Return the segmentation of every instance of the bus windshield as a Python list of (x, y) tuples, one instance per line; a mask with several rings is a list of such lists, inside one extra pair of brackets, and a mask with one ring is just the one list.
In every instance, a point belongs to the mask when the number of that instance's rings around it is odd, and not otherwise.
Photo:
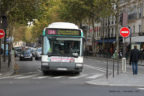
[(81, 38), (63, 38), (51, 37), (45, 36), (44, 39), (43, 53), (44, 55), (55, 56), (80, 56), (80, 42)]

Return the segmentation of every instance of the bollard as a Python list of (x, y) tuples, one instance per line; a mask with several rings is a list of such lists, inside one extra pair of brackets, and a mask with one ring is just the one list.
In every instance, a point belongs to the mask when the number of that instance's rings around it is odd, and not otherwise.
[(124, 56), (122, 59), (122, 72), (126, 72), (126, 58)]
[(115, 67), (114, 69), (115, 65), (114, 62), (115, 64), (114, 59), (113, 57), (113, 79), (114, 77), (115, 73), (114, 75), (115, 69)]
[(106, 70), (106, 77), (108, 80), (108, 59), (107, 57), (107, 61)]
[(119, 59), (117, 57), (117, 75), (119, 75)]

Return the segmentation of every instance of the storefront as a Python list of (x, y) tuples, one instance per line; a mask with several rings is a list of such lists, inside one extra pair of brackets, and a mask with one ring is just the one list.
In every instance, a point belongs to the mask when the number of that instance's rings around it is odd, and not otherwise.
[(131, 37), (126, 38), (125, 42), (130, 44), (131, 42), (131, 49), (133, 49), (133, 46), (136, 45), (137, 45), (137, 46), (139, 50), (144, 49), (144, 36), (134, 36), (136, 37), (133, 37), (129, 38)]

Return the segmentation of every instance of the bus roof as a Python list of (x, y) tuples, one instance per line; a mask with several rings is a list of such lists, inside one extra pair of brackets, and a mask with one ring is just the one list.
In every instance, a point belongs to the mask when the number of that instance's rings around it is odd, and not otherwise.
[(65, 29), (78, 29), (80, 28), (76, 25), (72, 23), (66, 22), (56, 22), (49, 24), (47, 28), (52, 28)]

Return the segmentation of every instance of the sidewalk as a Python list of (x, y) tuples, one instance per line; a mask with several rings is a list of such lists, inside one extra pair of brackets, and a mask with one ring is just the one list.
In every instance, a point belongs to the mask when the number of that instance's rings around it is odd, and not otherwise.
[(8, 57), (6, 57), (6, 61), (4, 63), (3, 58), (2, 56), (1, 58), (1, 64), (0, 75), (12, 75), (14, 72), (14, 68), (15, 58), (12, 52), (11, 58), (11, 62), (9, 68), (8, 65)]
[[(93, 56), (88, 56), (83, 58), (88, 58), (101, 60), (105, 60), (112, 61), (114, 59), (110, 58), (99, 57)], [(144, 66), (144, 60), (139, 60), (138, 66), (139, 65), (140, 66)], [(122, 61), (122, 59), (119, 59), (119, 63), (123, 62)], [(129, 60), (128, 59), (126, 60), (127, 64), (129, 64)], [(116, 59), (115, 58), (115, 60), (116, 60)]]
[(107, 79), (106, 77), (102, 77), (95, 80), (85, 82), (88, 84), (95, 85), (113, 86), (124, 86), (139, 87), (144, 87), (144, 74), (133, 75), (132, 73), (122, 73), (118, 75), (113, 78), (112, 76)]
[[(144, 66), (140, 66), (142, 67), (139, 67), (138, 75), (133, 75), (132, 70), (126, 70), (128, 71), (124, 73), (120, 72), (118, 76), (115, 72), (115, 76), (113, 78), (112, 74), (110, 75), (109, 76), (107, 80), (106, 76), (103, 76), (91, 81), (87, 81), (86, 84), (94, 85), (109, 86), (124, 86), (139, 87), (144, 87), (144, 76), (143, 72), (141, 72)], [(127, 69), (131, 69), (131, 66), (127, 66)], [(94, 59), (97, 57), (89, 57), (88, 58)], [(97, 58), (100, 59), (102, 58)]]

